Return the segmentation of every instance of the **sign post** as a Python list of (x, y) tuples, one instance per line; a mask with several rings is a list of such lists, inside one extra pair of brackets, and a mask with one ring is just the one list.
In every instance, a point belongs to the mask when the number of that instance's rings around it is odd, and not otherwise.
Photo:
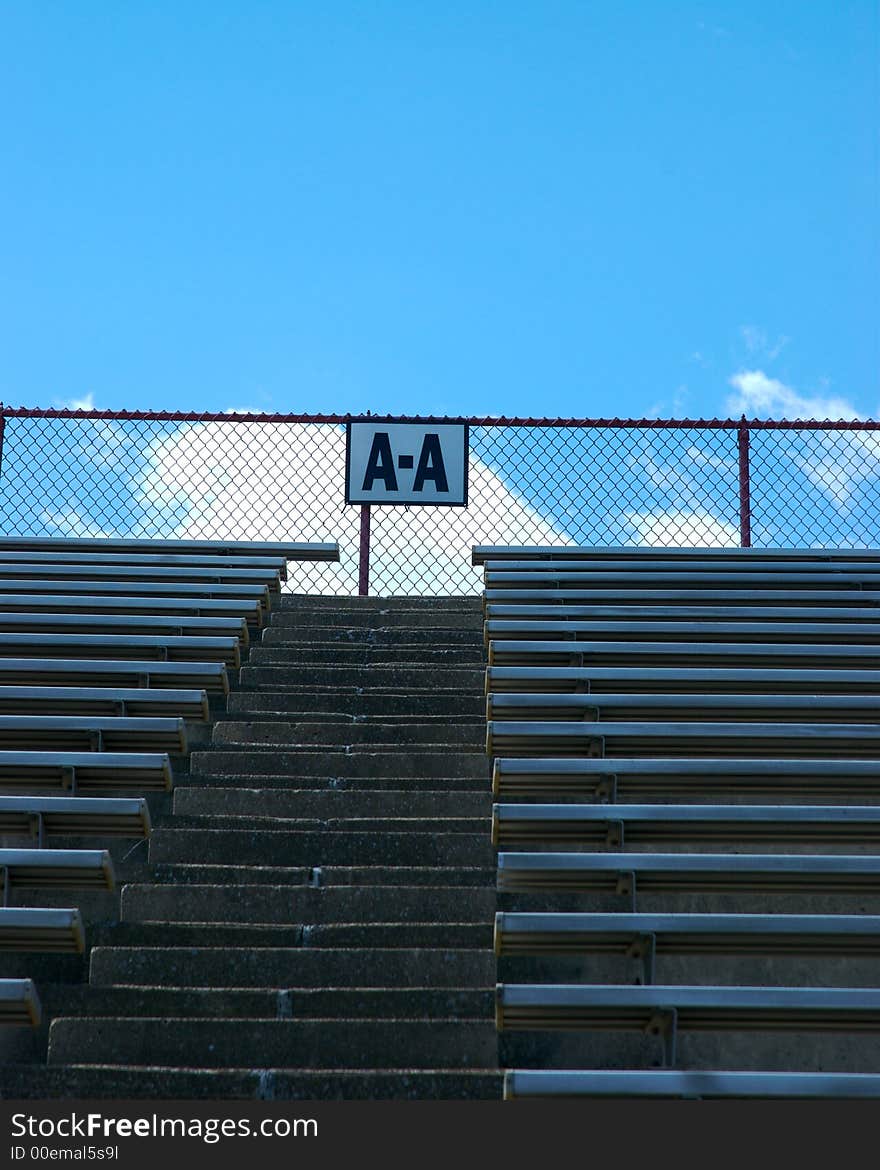
[(370, 507), (374, 504), (466, 507), (468, 500), (468, 451), (469, 429), (466, 424), (424, 421), (406, 422), (372, 419), (366, 422), (348, 422), (346, 433), (345, 503), (361, 505), (360, 525), (358, 594), (365, 597), (369, 590), (370, 533)]

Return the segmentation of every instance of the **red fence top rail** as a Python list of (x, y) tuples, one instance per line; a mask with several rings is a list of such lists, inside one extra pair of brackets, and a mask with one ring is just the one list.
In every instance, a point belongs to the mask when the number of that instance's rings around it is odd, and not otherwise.
[(880, 420), (810, 420), (727, 419), (637, 419), (535, 418), (497, 416), (479, 417), (418, 415), (354, 414), (228, 413), (164, 411), (91, 410), (0, 406), (0, 418), (63, 419), (106, 421), (183, 422), (200, 423), (216, 422), (330, 424), (343, 425), (349, 422), (399, 422), (467, 424), (473, 427), (620, 428), (670, 430), (678, 429), (829, 430), (880, 431)]

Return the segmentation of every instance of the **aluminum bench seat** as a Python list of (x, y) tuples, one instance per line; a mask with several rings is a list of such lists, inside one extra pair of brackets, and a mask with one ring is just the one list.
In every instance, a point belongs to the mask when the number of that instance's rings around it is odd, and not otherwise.
[(547, 559), (533, 558), (516, 558), (486, 559), (483, 572), (597, 573), (606, 576), (622, 574), (631, 580), (634, 576), (650, 578), (665, 574), (679, 574), (697, 581), (703, 574), (759, 580), (772, 575), (799, 578), (809, 575), (814, 578), (844, 576), (859, 579), (876, 579), (880, 571), (880, 559), (874, 558), (866, 561), (838, 560), (831, 562), (797, 561), (753, 561), (746, 559), (729, 559), (722, 562), (701, 558), (685, 561), (662, 557), (649, 561), (634, 561), (626, 557), (597, 560), (581, 557), (559, 557)]
[(122, 636), (129, 635), (225, 638), (236, 638), (242, 648), (250, 644), (247, 623), (243, 617), (218, 617), (171, 615), (108, 614), (96, 613), (4, 612), (0, 609), (0, 635), (14, 633), (90, 634)]
[(624, 1098), (647, 1099), (863, 1099), (880, 1097), (880, 1074), (812, 1073), (780, 1071), (775, 1072), (646, 1070), (555, 1070), (509, 1069), (504, 1074), (503, 1100), (536, 1099), (603, 1099)]
[(0, 848), (0, 876), (7, 890), (20, 887), (37, 888), (102, 889), (111, 890), (115, 888), (114, 868), (107, 850), (23, 849)]
[(245, 585), (260, 587), (276, 593), (280, 591), (280, 578), (277, 571), (231, 567), (214, 569), (210, 568), (126, 565), (43, 563), (20, 562), (6, 563), (0, 561), (0, 580), (30, 577), (50, 582), (89, 580), (139, 584), (153, 582), (161, 584), (192, 583), (198, 586), (230, 585), (234, 587)]
[(487, 621), (502, 621), (512, 626), (515, 622), (526, 628), (536, 621), (551, 621), (560, 628), (568, 622), (626, 622), (632, 629), (634, 623), (692, 623), (706, 622), (795, 624), (808, 623), (874, 623), (880, 616), (869, 607), (793, 607), (774, 605), (761, 606), (685, 605), (654, 605), (626, 606), (549, 603), (544, 600), (529, 603), (486, 602), (485, 610)]
[(64, 792), (122, 791), (171, 791), (172, 775), (169, 757), (163, 753), (144, 753), (0, 751), (0, 792), (40, 791), (55, 788)]
[(798, 622), (752, 621), (650, 621), (634, 614), (632, 619), (612, 621), (556, 620), (525, 620), (489, 619), (484, 624), (484, 640), (487, 646), (492, 639), (512, 639), (586, 642), (632, 638), (647, 642), (673, 641), (677, 643), (685, 642), (823, 645), (877, 645), (880, 641), (880, 622), (872, 621), (834, 623), (821, 621)]
[[(547, 587), (526, 588), (497, 587), (488, 583), (483, 595), (484, 604), (511, 603), (520, 605), (538, 603), (563, 607), (588, 605), (593, 606), (632, 607), (717, 606), (743, 608), (780, 608), (783, 603), (787, 607), (809, 608), (826, 607), (870, 609), (880, 607), (880, 590), (814, 590), (792, 589), (782, 598), (778, 590), (764, 589), (744, 590), (740, 589), (676, 588), (650, 589), (646, 588), (590, 589)], [(631, 584), (639, 578), (633, 577)]]
[(58, 553), (80, 551), (84, 552), (190, 554), (218, 556), (236, 558), (244, 556), (277, 557), (290, 561), (339, 561), (339, 548), (337, 542), (287, 541), (242, 541), (146, 538), (8, 536), (0, 538), (0, 551), (38, 550)]
[(702, 796), (719, 801), (791, 798), (806, 800), (875, 800), (880, 798), (880, 759), (873, 760), (687, 759), (520, 759), (496, 758), (493, 770), (493, 792), (496, 798), (528, 797), (542, 800), (552, 797), (591, 798), (604, 801), (693, 799)]
[(769, 844), (819, 847), (877, 845), (880, 841), (880, 806), (733, 805), (530, 804), (494, 804), (492, 820), (492, 841), (497, 847), (570, 845), (586, 848), (624, 849), (637, 846), (699, 845), (709, 847), (741, 845), (760, 848)]
[(41, 1004), (34, 983), (29, 979), (18, 979), (0, 978), (0, 1026), (39, 1027), (41, 1020)]
[(180, 617), (186, 620), (196, 617), (242, 619), (247, 627), (256, 629), (264, 624), (264, 610), (259, 598), (239, 598), (167, 597), (117, 596), (51, 592), (45, 595), (36, 593), (7, 593), (0, 591), (0, 614), (7, 615), (18, 614), (29, 615), (67, 613), (74, 615), (105, 615), (110, 619), (117, 616)]
[(223, 662), (122, 660), (47, 658), (16, 658), (2, 657), (0, 661), (0, 685), (78, 686), (120, 688), (143, 687), (200, 689), (211, 695), (225, 695), (229, 693), (229, 681)]
[(653, 567), (634, 570), (630, 564), (616, 569), (599, 566), (584, 568), (571, 567), (559, 562), (523, 562), (486, 562), (483, 582), (494, 587), (516, 585), (529, 588), (546, 588), (552, 585), (560, 588), (603, 589), (632, 587), (636, 581), (641, 589), (696, 588), (739, 590), (757, 588), (767, 591), (793, 589), (857, 591), (863, 588), (875, 591), (880, 585), (880, 577), (875, 566), (869, 565), (845, 570), (834, 567), (811, 570), (806, 567), (781, 570), (763, 565), (759, 571), (743, 572), (717, 566), (703, 569), (682, 568), (662, 570)]
[(638, 893), (876, 894), (880, 892), (880, 856), (825, 854), (753, 854), (566, 852), (503, 852), (498, 854), (498, 889), (503, 892), (591, 892), (614, 893), (627, 896), (634, 911)]
[(488, 659), (490, 666), (500, 665), (583, 666), (589, 664), (631, 666), (639, 664), (684, 667), (710, 666), (714, 667), (761, 666), (825, 669), (880, 669), (880, 650), (874, 647), (855, 644), (837, 645), (813, 645), (750, 643), (655, 642), (630, 640), (569, 642), (545, 640), (494, 640), (489, 642)]
[(165, 718), (183, 719), (204, 722), (209, 719), (209, 706), (205, 690), (164, 690), (145, 688), (111, 689), (104, 687), (0, 686), (0, 715), (60, 715)]
[(0, 633), (0, 655), (7, 657), (27, 657), (94, 658), (107, 660), (136, 658), (153, 658), (165, 662), (221, 662), (230, 669), (239, 669), (241, 662), (239, 640), (233, 637), (197, 637), (168, 635), (41, 633)]
[(762, 694), (777, 695), (840, 694), (868, 695), (880, 693), (880, 673), (875, 670), (720, 667), (677, 667), (644, 665), (636, 667), (588, 666), (584, 667), (525, 666), (519, 667), (490, 667), (486, 673), (486, 693), (603, 694)]
[[(822, 695), (626, 694), (560, 694), (490, 693), (487, 697), (487, 719), (505, 721), (582, 721), (713, 722), (880, 723), (880, 695)], [(0, 711), (2, 711), (2, 691), (0, 691)]]
[(185, 725), (182, 718), (152, 718), (104, 716), (10, 715), (0, 714), (0, 750), (25, 750), (137, 752), (165, 752), (184, 755), (188, 749)]
[(85, 938), (81, 914), (78, 909), (0, 907), (0, 953), (9, 952), (72, 953), (81, 954), (85, 952)]
[(703, 560), (734, 564), (766, 561), (792, 563), (802, 562), (831, 563), (842, 561), (872, 562), (880, 560), (880, 549), (856, 548), (770, 548), (641, 546), (511, 545), (472, 545), (472, 565), (481, 565), (494, 560), (534, 560), (581, 559), (589, 561), (623, 560), (636, 566), (666, 559), (687, 563)]
[(28, 835), (39, 839), (40, 846), (46, 837), (61, 836), (94, 836), (144, 839), (151, 835), (151, 823), (147, 802), (142, 798), (19, 796), (0, 795), (0, 834)]
[[(496, 1025), (499, 1030), (637, 1030), (674, 1039), (675, 1031), (746, 1031), (842, 1033), (862, 1034), (880, 1032), (880, 988), (838, 988), (690, 986), (618, 986), (579, 984), (521, 984), (499, 983), (496, 987)], [(674, 1062), (674, 1047), (671, 1043), (665, 1060)]]
[(488, 723), (486, 749), (489, 756), (554, 758), (570, 756), (607, 758), (706, 756), (716, 758), (842, 758), (880, 759), (880, 728), (877, 724), (713, 723), (543, 721), (511, 722), (493, 720)]
[(243, 601), (257, 602), (265, 614), (271, 607), (271, 593), (264, 585), (246, 584), (223, 584), (179, 582), (88, 580), (81, 581), (67, 580), (54, 581), (32, 578), (0, 578), (0, 605), (4, 594), (19, 595), (23, 594), (50, 597), (54, 595), (81, 595), (129, 598), (157, 598), (210, 600)]
[(285, 557), (216, 556), (187, 553), (99, 552), (74, 550), (54, 551), (22, 550), (10, 550), (0, 547), (0, 563), (11, 564), (29, 563), (35, 565), (55, 564), (76, 565), (94, 565), (212, 569), (224, 569), (233, 568), (265, 571), (269, 574), (278, 573), (282, 581), (287, 579), (287, 561)]
[(880, 953), (880, 915), (805, 914), (801, 915), (712, 913), (708, 914), (524, 913), (498, 912), (494, 920), (494, 949), (496, 956), (603, 955), (650, 959), (646, 966), (647, 983), (653, 981), (654, 958), (665, 955), (688, 956), (787, 957), (877, 957)]

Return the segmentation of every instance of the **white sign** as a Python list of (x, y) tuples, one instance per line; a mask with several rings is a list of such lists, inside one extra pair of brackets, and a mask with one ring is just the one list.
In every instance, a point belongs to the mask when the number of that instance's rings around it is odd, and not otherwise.
[(406, 504), (466, 506), (468, 482), (468, 426), (463, 424), (429, 423), (400, 423), (377, 421), (347, 423), (345, 503)]

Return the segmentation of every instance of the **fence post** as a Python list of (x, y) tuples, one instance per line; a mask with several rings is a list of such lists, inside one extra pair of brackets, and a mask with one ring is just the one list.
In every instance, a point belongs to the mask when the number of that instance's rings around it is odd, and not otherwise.
[(740, 545), (744, 548), (751, 548), (751, 505), (750, 482), (750, 433), (744, 414), (737, 428), (738, 446), (739, 488), (739, 513)]
[(370, 560), (370, 504), (362, 504), (360, 511), (359, 573), (358, 578), (358, 596), (367, 596), (369, 592)]

